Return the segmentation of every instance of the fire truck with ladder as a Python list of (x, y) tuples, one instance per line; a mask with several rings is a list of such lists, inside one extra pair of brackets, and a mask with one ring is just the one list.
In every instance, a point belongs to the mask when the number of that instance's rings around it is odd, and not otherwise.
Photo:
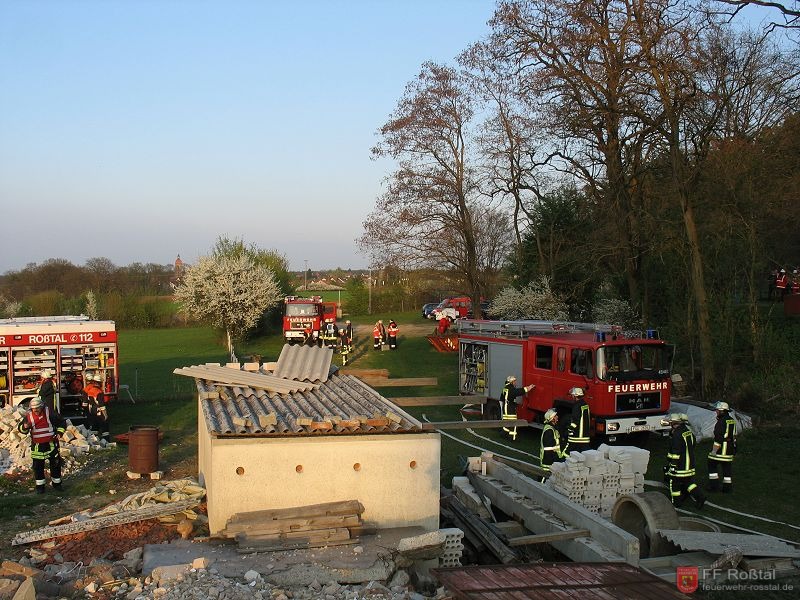
[(99, 383), (107, 402), (117, 397), (119, 385), (117, 334), (114, 321), (98, 321), (82, 316), (55, 316), (0, 319), (0, 404), (26, 404), (38, 394), (43, 372), (50, 371), (56, 388), (58, 407), (63, 416), (75, 419), (85, 417), (81, 405), (81, 393), (85, 383), (90, 377)]
[(286, 342), (290, 344), (299, 343), (313, 343), (322, 344), (321, 333), (326, 323), (335, 323), (337, 315), (337, 302), (324, 302), (320, 296), (313, 296), (309, 298), (303, 298), (295, 296), (286, 296), (285, 301), (285, 310), (283, 318), (283, 335)]
[(522, 403), (516, 406), (517, 416), (541, 427), (545, 410), (555, 408), (564, 421), (572, 406), (568, 390), (581, 386), (591, 413), (591, 434), (597, 440), (615, 442), (619, 436), (652, 432), (663, 433), (669, 429), (660, 423), (670, 406), (672, 347), (659, 338), (657, 331), (650, 329), (643, 333), (623, 332), (621, 327), (601, 324), (547, 321), (506, 321), (460, 320), (457, 327), (459, 342), (459, 394), (485, 396), (486, 400), (479, 411), (488, 419), (500, 419), (502, 411), (500, 400), (507, 376), (516, 376), (518, 386), (534, 384), (535, 388), (522, 397)]

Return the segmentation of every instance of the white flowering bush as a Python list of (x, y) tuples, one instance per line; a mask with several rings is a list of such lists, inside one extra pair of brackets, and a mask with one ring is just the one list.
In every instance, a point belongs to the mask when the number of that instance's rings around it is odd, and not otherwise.
[(545, 275), (538, 280), (534, 281), (520, 289), (509, 287), (504, 289), (499, 292), (492, 303), (489, 311), (492, 316), (505, 320), (554, 320), (565, 321), (569, 317), (566, 303), (552, 291), (549, 280)]
[(228, 349), (232, 361), (236, 360), (233, 347), (233, 339), (237, 338), (255, 326), (262, 314), (282, 299), (279, 286), (271, 269), (256, 263), (249, 256), (241, 254), (232, 256), (206, 256), (199, 259), (196, 265), (187, 268), (182, 280), (175, 288), (175, 298), (185, 312), (194, 317), (226, 331)]
[(643, 327), (641, 318), (636, 311), (627, 300), (605, 298), (597, 301), (592, 308), (592, 315), (594, 322), (606, 324), (619, 325), (626, 331), (641, 331)]

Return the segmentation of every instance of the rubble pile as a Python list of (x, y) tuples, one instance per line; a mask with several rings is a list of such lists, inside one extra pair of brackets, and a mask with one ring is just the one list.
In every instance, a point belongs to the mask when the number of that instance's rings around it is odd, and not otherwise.
[(630, 446), (608, 446), (604, 444), (596, 450), (588, 450), (581, 452), (571, 452), (564, 462), (553, 463), (547, 484), (557, 492), (567, 497), (572, 501), (603, 517), (610, 518), (614, 504), (619, 496), (644, 492), (644, 479), (649, 460), (649, 451)]
[[(17, 429), (18, 423), (25, 415), (25, 410), (19, 406), (14, 408), (7, 406), (0, 409), (0, 475), (30, 471), (31, 467), (30, 452), (30, 436), (21, 434)], [(116, 446), (116, 442), (109, 442), (93, 431), (81, 424), (76, 426), (67, 420), (66, 432), (60, 440), (60, 452), (64, 462), (62, 469), (65, 476), (77, 470), (75, 458), (93, 451), (97, 451)]]

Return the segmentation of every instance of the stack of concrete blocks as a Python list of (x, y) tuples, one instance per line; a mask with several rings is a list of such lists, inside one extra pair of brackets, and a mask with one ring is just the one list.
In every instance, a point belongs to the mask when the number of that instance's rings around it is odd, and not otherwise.
[(566, 496), (572, 501), (581, 504), (583, 501), (583, 495), (587, 488), (587, 478), (589, 474), (589, 470), (586, 466), (582, 453), (576, 452), (571, 452), (564, 462), (554, 463), (551, 467), (551, 476), (548, 480), (549, 484), (557, 491)]
[(574, 502), (582, 505), (589, 510), (609, 519), (618, 496), (644, 492), (644, 477), (649, 459), (649, 452), (635, 447), (610, 447), (602, 444), (598, 450), (589, 450), (582, 452), (571, 452), (565, 461), (556, 463), (551, 466), (551, 475), (548, 481), (548, 485)]
[[(7, 406), (0, 410), (0, 474), (17, 472), (30, 470), (32, 464), (30, 458), (30, 436), (19, 432), (17, 428), (20, 421), (25, 417), (26, 411), (20, 406), (14, 408)], [(116, 446), (115, 442), (108, 442), (96, 433), (82, 425), (74, 426), (68, 420), (66, 430), (60, 441), (60, 455), (67, 460), (89, 452)], [(65, 466), (64, 473), (69, 474), (72, 470), (72, 464), (68, 461)]]
[(445, 537), (445, 542), (443, 554), (439, 558), (439, 567), (456, 567), (461, 566), (460, 559), (462, 555), (464, 546), (463, 543), (463, 531), (457, 528), (448, 528), (439, 530)]

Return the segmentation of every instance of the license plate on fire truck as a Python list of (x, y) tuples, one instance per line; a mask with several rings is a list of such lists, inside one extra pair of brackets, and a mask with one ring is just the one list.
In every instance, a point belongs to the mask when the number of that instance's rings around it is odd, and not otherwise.
[(629, 432), (634, 432), (649, 431), (650, 427), (647, 425), (635, 425), (630, 427)]

